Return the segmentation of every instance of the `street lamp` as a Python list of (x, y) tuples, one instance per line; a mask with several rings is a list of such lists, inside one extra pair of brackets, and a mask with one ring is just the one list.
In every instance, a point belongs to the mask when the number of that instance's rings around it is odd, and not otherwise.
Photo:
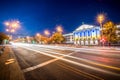
[(11, 29), (11, 33), (14, 33), (15, 31), (15, 29)]
[(3, 23), (7, 26), (9, 26), (11, 24), (8, 22)]
[[(5, 20), (4, 25), (7, 27), (6, 32), (9, 32), (9, 34), (14, 33), (16, 29), (20, 27), (20, 22), (17, 20), (8, 20), (10, 21), (6, 21)], [(12, 36), (12, 35), (11, 34), (11, 36)]]
[(6, 32), (9, 32), (9, 29), (6, 29)]
[(39, 32), (38, 34), (37, 32), (36, 36), (40, 36)]
[[(102, 29), (103, 31), (102, 24), (105, 19), (105, 15), (103, 14), (98, 14), (97, 17), (97, 21), (100, 25), (101, 31), (101, 40), (103, 36), (103, 34)], [(103, 45), (104, 45), (103, 41), (102, 44)]]
[(9, 20), (11, 21), (7, 21), (3, 24), (5, 24), (5, 27), (6, 25), (8, 29), (6, 29), (7, 32), (11, 31), (9, 32), (15, 32), (15, 28), (16, 29), (20, 27), (20, 22), (17, 20)]
[(42, 44), (41, 43), (41, 34), (37, 33), (36, 36), (38, 43)]
[(61, 32), (62, 34), (63, 30), (61, 26), (57, 26), (56, 28), (57, 32)]
[(98, 14), (97, 19), (97, 20), (101, 25), (105, 19), (105, 15), (103, 14)]
[(47, 30), (45, 30), (44, 33), (47, 37), (48, 36), (50, 35), (50, 32)]

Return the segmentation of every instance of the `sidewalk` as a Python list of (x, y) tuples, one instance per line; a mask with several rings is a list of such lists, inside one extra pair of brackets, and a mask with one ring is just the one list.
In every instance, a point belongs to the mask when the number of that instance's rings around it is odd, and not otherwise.
[[(13, 52), (12, 51), (10, 47), (6, 46), (4, 49), (4, 51), (0, 56), (0, 80), (25, 80), (22, 72), (18, 64), (18, 62), (17, 62)], [(2, 47), (4, 46), (0, 46), (0, 50)]]

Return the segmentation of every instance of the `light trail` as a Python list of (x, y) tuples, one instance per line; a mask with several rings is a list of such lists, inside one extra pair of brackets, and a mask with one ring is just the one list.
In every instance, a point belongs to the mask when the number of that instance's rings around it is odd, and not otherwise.
[(90, 48), (92, 49), (87, 48), (89, 49), (83, 48), (79, 48), (71, 47), (61, 46), (57, 46), (49, 45), (51, 46), (47, 45), (38, 45), (34, 44), (34, 46), (45, 47), (51, 48), (55, 48), (64, 50), (68, 49), (69, 50), (73, 49), (71, 50), (83, 50), (96, 51), (102, 51), (106, 52), (104, 51), (111, 52), (120, 52), (120, 51), (112, 51), (111, 49), (107, 50), (98, 50), (99, 48), (97, 50), (95, 49)]
[[(95, 70), (109, 74), (116, 75), (116, 76), (120, 76), (119, 74), (109, 71), (98, 68), (87, 65), (73, 61), (63, 58), (60, 59), (60, 60), (71, 63), (75, 65), (81, 66), (84, 67)], [(34, 51), (38, 53), (43, 54), (54, 58), (58, 58), (60, 57), (56, 56), (46, 53), (36, 50), (32, 49), (33, 48), (29, 49), (31, 48), (25, 48), (27, 47), (19, 46), (21, 47), (28, 50)]]
[[(120, 57), (120, 55), (118, 54), (109, 54), (109, 55), (106, 53), (112, 52), (120, 52), (120, 51), (116, 51), (104, 50), (100, 50), (90, 49), (80, 48), (76, 48), (64, 47), (60, 47), (62, 46), (58, 47), (51, 46), (45, 45), (32, 45), (35, 46), (47, 48), (46, 47), (48, 48), (62, 50), (68, 50), (72, 51), (83, 52), (87, 53), (92, 54), (102, 55), (112, 57)], [(102, 54), (105, 53), (107, 54)], [(106, 51), (107, 51), (108, 52), (106, 52)]]
[[(102, 67), (111, 69), (120, 71), (120, 68), (118, 67), (111, 66), (99, 63), (97, 63), (93, 61), (82, 58), (74, 57), (75, 56), (66, 55), (66, 57), (67, 57), (78, 60), (83, 61), (90, 64), (96, 65)], [(54, 51), (53, 53), (53, 50), (49, 49), (43, 49), (45, 50), (38, 48), (39, 50), (45, 52), (53, 54), (62, 55), (60, 56), (65, 56), (65, 54), (62, 54)], [(42, 44), (42, 46), (43, 46), (43, 45)], [(33, 47), (34, 49), (34, 46)], [(36, 49), (36, 48), (35, 47), (35, 49)], [(76, 52), (77, 52), (77, 51), (76, 50)]]
[(35, 44), (21, 43), (11, 43), (17, 45), (31, 46), (46, 47), (44, 48), (48, 47), (46, 48), (56, 49), (63, 50), (67, 50), (80, 51), (86, 52), (91, 51), (94, 53), (96, 53), (96, 51), (100, 53), (103, 52), (107, 52), (105, 51), (110, 52), (120, 52), (120, 51), (114, 50), (116, 51), (110, 50), (112, 49), (106, 50), (97, 50), (100, 48), (96, 49), (94, 49), (90, 48), (92, 49), (86, 48), (88, 49), (84, 48), (78, 48), (72, 47), (60, 46), (46, 45), (41, 45)]
[[(66, 57), (67, 57), (78, 60), (83, 61), (87, 63), (91, 64), (102, 67), (111, 69), (120, 71), (120, 68), (118, 67), (111, 66), (99, 63), (97, 63), (93, 61), (82, 58), (74, 57), (75, 56), (66, 55)], [(57, 53), (58, 52), (53, 52), (53, 50), (48, 49), (42, 50), (44, 49), (38, 49), (41, 51), (49, 53), (56, 54), (63, 56), (65, 56), (65, 54)], [(36, 48), (35, 47), (35, 49), (36, 49)]]

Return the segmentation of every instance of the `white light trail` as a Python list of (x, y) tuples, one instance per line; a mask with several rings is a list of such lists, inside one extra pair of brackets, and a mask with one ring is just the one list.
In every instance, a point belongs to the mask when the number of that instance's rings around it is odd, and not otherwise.
[[(75, 65), (80, 66), (91, 69), (95, 70), (109, 74), (116, 75), (116, 76), (120, 76), (119, 74), (106, 70), (98, 68), (84, 64), (80, 63), (70, 60), (63, 58), (60, 59), (60, 60), (71, 63)], [(59, 57), (54, 55), (43, 52), (41, 52), (41, 51), (30, 48), (22, 47), (24, 46), (19, 46), (19, 47), (29, 50), (42, 54), (48, 56), (55, 58), (59, 58)]]
[[(74, 59), (82, 61), (95, 65), (107, 68), (110, 68), (111, 69), (120, 71), (120, 68), (116, 67), (103, 64), (97, 63), (93, 61), (82, 58), (80, 58), (72, 56), (59, 53), (49, 49), (39, 49), (40, 51), (50, 53), (48, 54), (52, 53), (50, 54), (55, 54), (68, 57)], [(75, 53), (77, 52), (72, 52)], [(33, 48), (32, 47), (32, 49), (33, 49)], [(36, 48), (35, 47), (35, 49), (36, 49)]]

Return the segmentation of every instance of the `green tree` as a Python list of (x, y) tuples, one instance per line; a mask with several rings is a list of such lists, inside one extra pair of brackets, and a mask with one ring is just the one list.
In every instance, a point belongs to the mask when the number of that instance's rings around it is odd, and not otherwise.
[(0, 32), (0, 45), (4, 39), (9, 39), (9, 37), (4, 33)]
[(49, 40), (49, 38), (43, 35), (39, 35), (41, 36), (34, 36), (35, 41), (38, 43), (39, 43), (39, 42), (43, 44), (47, 44)]
[(118, 39), (117, 38), (116, 32), (117, 28), (115, 24), (111, 21), (106, 22), (105, 24), (103, 24), (102, 37), (104, 37), (107, 42), (109, 43), (113, 43), (117, 42)]
[(54, 43), (62, 43), (66, 40), (65, 39), (62, 34), (63, 33), (57, 32), (55, 32), (51, 37), (51, 42)]

